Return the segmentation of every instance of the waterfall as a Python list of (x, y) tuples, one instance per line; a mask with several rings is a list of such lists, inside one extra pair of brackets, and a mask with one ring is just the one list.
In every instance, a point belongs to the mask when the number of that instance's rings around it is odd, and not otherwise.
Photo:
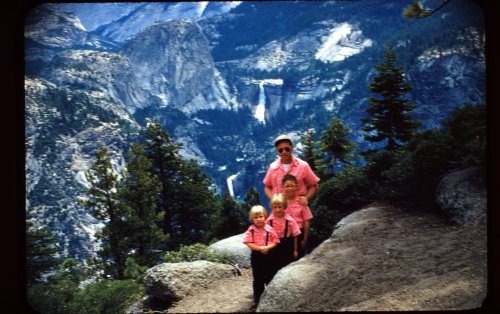
[(227, 185), (229, 193), (233, 198), (234, 196), (234, 190), (232, 182), (236, 179), (239, 174), (239, 171), (237, 174), (231, 175), (231, 176), (227, 178)]
[(265, 101), (264, 82), (260, 80), (259, 85), (259, 101), (257, 106), (255, 112), (254, 116), (261, 122), (265, 124)]

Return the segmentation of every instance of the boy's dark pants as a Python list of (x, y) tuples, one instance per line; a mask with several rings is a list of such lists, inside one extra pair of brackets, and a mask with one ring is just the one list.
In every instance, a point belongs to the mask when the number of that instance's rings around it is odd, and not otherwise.
[(307, 243), (305, 247), (301, 249), (300, 243), (304, 238), (304, 228), (300, 228), (301, 234), (297, 237), (298, 243), (298, 259), (303, 257), (309, 253), (308, 247)]
[(280, 243), (269, 253), (271, 260), (272, 268), (273, 268), (270, 276), (271, 280), (277, 272), (282, 268), (294, 261), (293, 252), (294, 246), (292, 236), (287, 238), (280, 238)]
[(271, 278), (271, 274), (272, 268), (270, 264), (270, 260), (269, 255), (264, 254), (258, 251), (252, 250), (251, 255), (251, 264), (253, 276), (253, 280), (254, 302), (258, 303), (262, 294), (264, 290), (264, 286), (270, 282)]

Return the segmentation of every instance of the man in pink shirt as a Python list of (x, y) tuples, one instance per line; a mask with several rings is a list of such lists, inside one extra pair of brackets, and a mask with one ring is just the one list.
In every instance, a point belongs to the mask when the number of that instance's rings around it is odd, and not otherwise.
[(314, 173), (308, 163), (292, 155), (293, 149), (293, 144), (291, 138), (286, 135), (280, 135), (275, 139), (274, 144), (279, 157), (269, 167), (263, 182), (265, 185), (265, 193), (270, 200), (272, 195), (282, 192), (282, 179), (285, 174), (291, 174), (297, 178), (297, 193), (299, 196), (299, 202), (303, 205), (307, 205), (309, 200), (314, 196), (318, 189), (318, 183), (320, 180)]

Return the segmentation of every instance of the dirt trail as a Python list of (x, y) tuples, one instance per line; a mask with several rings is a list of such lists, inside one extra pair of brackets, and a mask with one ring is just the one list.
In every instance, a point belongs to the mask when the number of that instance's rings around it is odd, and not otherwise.
[(252, 273), (251, 269), (241, 269), (241, 276), (237, 276), (229, 278), (224, 278), (213, 283), (210, 287), (204, 288), (200, 288), (194, 291), (190, 295), (175, 303), (165, 313), (230, 313), (255, 312), (255, 308), (252, 308), (253, 301), (252, 278)]

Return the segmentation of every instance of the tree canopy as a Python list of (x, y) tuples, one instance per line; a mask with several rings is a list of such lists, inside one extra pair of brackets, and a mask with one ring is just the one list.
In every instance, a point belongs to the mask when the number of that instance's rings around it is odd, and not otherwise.
[(373, 66), (378, 73), (369, 85), (369, 89), (372, 93), (379, 94), (379, 98), (373, 96), (368, 99), (369, 106), (366, 110), (369, 116), (360, 120), (366, 124), (362, 129), (366, 132), (365, 138), (367, 141), (376, 142), (386, 141), (385, 149), (392, 151), (411, 138), (414, 131), (420, 124), (418, 121), (413, 121), (410, 112), (416, 107), (402, 96), (412, 89), (411, 85), (405, 80), (402, 68), (396, 65), (396, 52), (389, 46), (384, 52), (384, 59), (379, 65)]

